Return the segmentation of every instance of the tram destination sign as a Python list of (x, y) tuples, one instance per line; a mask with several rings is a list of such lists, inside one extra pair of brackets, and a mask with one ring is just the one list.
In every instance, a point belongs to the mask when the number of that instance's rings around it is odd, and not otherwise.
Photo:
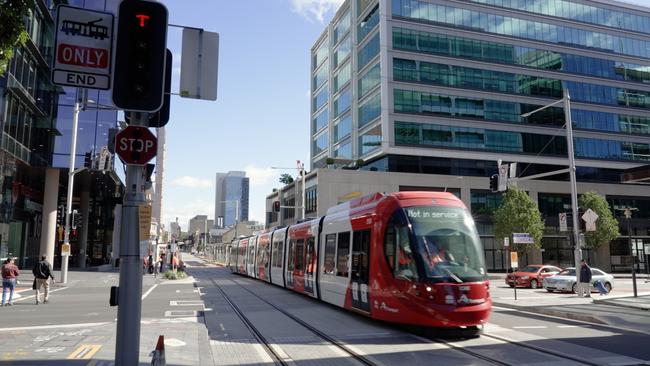
[(57, 17), (54, 65), (52, 73), (52, 80), (53, 84), (64, 86), (71, 86), (83, 88), (109, 90), (111, 83), (111, 69), (114, 15), (109, 13), (90, 10), (60, 4), (57, 8)]

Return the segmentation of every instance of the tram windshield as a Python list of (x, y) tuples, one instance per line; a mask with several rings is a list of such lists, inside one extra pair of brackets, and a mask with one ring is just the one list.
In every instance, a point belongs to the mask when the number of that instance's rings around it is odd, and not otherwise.
[(481, 243), (473, 220), (465, 209), (453, 207), (429, 206), (405, 207), (406, 213), (416, 239), (416, 247), (424, 265), (424, 273), (428, 280), (436, 282), (443, 281), (448, 281), (460, 283), (465, 282), (480, 281), (485, 279), (486, 274)]

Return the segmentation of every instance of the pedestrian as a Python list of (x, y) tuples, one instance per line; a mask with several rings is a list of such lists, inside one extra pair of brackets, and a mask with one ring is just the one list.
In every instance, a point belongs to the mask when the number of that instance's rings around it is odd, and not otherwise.
[(149, 274), (154, 274), (154, 269), (155, 265), (153, 256), (151, 252), (150, 251), (148, 258), (148, 268)]
[(163, 274), (164, 272), (165, 259), (166, 257), (164, 252), (161, 252), (160, 255), (160, 266), (159, 273)]
[[(13, 258), (7, 258), (1, 270), (3, 291), (2, 292), (2, 301), (1, 306), (9, 306), (13, 305), (13, 297), (15, 289), (17, 282), (17, 278), (20, 274), (19, 270), (15, 264)], [(9, 296), (8, 301), (5, 301), (7, 292), (9, 292)]]
[(32, 271), (35, 277), (33, 289), (35, 290), (36, 296), (35, 302), (37, 306), (39, 304), (40, 292), (41, 287), (44, 287), (44, 293), (43, 302), (48, 304), (49, 300), (49, 286), (50, 288), (49, 279), (51, 278), (54, 284), (54, 278), (52, 274), (52, 268), (51, 264), (47, 260), (47, 255), (42, 255), (40, 260), (34, 267)]
[(578, 291), (579, 296), (591, 297), (591, 288), (590, 284), (591, 284), (592, 275), (591, 268), (587, 264), (586, 260), (582, 258), (580, 269), (580, 281)]
[(179, 261), (178, 254), (179, 253), (175, 252), (172, 259), (172, 267), (173, 273), (176, 273), (179, 265)]

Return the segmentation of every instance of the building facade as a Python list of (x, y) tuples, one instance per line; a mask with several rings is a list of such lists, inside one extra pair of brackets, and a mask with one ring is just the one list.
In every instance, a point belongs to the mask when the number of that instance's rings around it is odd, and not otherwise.
[[(347, 0), (311, 49), (311, 168), (336, 167), (363, 158), (363, 170), (425, 175), (427, 184), (410, 187), (407, 181), (393, 188), (403, 189), (448, 188), (470, 204), (487, 248), (502, 245), (491, 236), (491, 214), (498, 205), (502, 195), (490, 192), (486, 178), (497, 172), (497, 161), (518, 162), (517, 177), (564, 169), (568, 165), (564, 109), (554, 106), (526, 117), (522, 115), (561, 99), (565, 88), (570, 96), (579, 192), (595, 189), (607, 198), (619, 219), (625, 206), (638, 208), (632, 221), (633, 249), (627, 243), (627, 224), (620, 225), (622, 236), (609, 246), (613, 266), (626, 267), (636, 258), (638, 268), (645, 271), (643, 244), (650, 241), (650, 195), (644, 187), (622, 183), (624, 172), (646, 165), (650, 157), (650, 9), (613, 1), (593, 0), (507, 1), (499, 0)], [(553, 259), (547, 254), (544, 260), (571, 264), (571, 242), (558, 229), (558, 212), (571, 212), (568, 175), (559, 175), (526, 183), (526, 188), (537, 201), (547, 226), (542, 253), (557, 253)], [(444, 185), (451, 179), (456, 184)]]
[[(57, 267), (60, 262), (59, 250), (63, 239), (62, 218), (57, 217), (57, 207), (66, 203), (73, 105), (80, 96), (74, 88), (62, 88), (50, 84), (51, 67), (54, 55), (56, 1), (37, 0), (25, 23), (29, 38), (24, 46), (17, 47), (5, 73), (0, 79), (0, 122), (2, 126), (0, 149), (0, 170), (1, 174), (0, 257), (17, 256), (19, 266), (28, 267), (42, 254), (46, 254)], [(109, 263), (112, 249), (112, 233), (115, 204), (121, 202), (122, 183), (112, 168), (102, 173), (91, 168), (77, 175), (73, 197), (73, 208), (81, 213), (82, 221), (79, 229), (71, 231), (71, 267)], [(86, 109), (80, 113), (77, 143), (76, 167), (83, 167), (86, 154), (93, 160), (97, 159), (103, 147), (108, 147), (110, 131), (117, 126), (117, 111), (105, 109), (111, 105), (109, 92), (89, 91), (86, 95)], [(114, 13), (119, 2), (115, 0), (71, 0), (69, 5)]]
[(237, 222), (248, 221), (249, 203), (249, 178), (246, 177), (246, 173), (242, 171), (230, 171), (227, 173), (216, 173), (215, 204), (215, 221), (217, 224), (221, 223), (220, 228), (231, 226)]

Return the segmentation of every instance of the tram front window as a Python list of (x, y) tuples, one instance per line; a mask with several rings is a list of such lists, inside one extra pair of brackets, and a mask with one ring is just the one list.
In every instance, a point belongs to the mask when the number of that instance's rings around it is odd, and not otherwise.
[(424, 273), (428, 280), (436, 282), (447, 281), (460, 283), (465, 282), (481, 281), (486, 279), (486, 274), (481, 244), (473, 220), (466, 210), (460, 208), (435, 206), (408, 207), (405, 210), (415, 236), (417, 251), (424, 266)]

